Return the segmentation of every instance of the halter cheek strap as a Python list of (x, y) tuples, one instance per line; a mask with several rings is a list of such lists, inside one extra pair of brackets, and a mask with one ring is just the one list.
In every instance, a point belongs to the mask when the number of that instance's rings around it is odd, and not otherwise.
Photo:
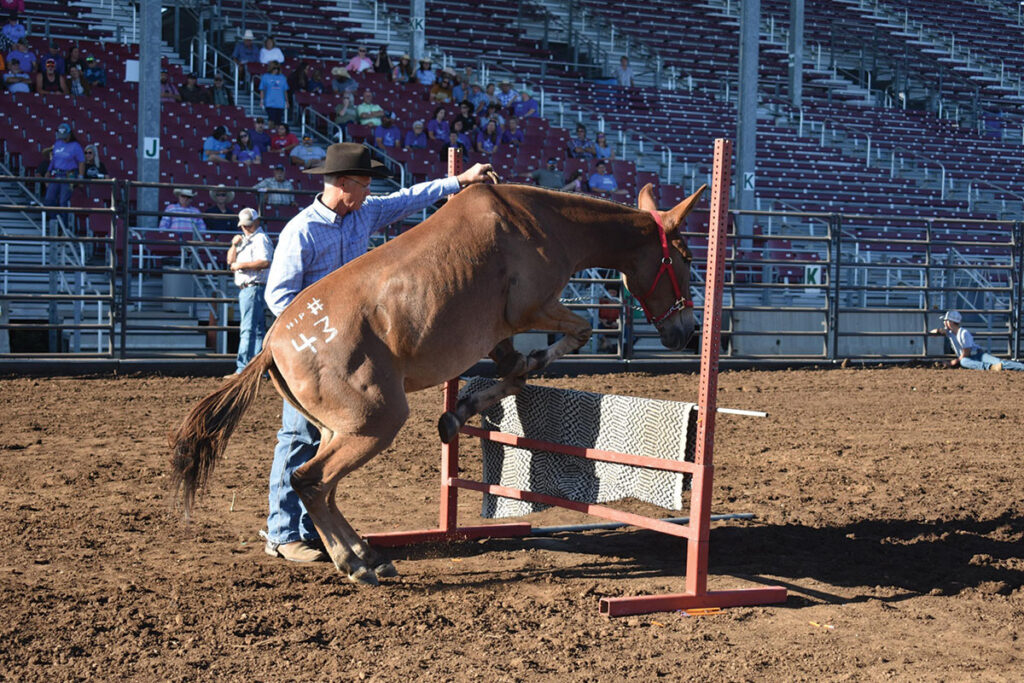
[[(656, 211), (649, 211), (659, 228), (658, 233), (662, 250), (662, 257), (659, 269), (651, 286), (642, 297), (638, 296), (637, 300), (649, 321), (657, 327), (666, 319), (675, 312), (693, 308), (693, 301), (683, 297), (682, 293), (672, 267), (672, 260), (670, 254), (665, 230), (660, 214)], [(645, 302), (653, 292), (664, 273), (667, 273), (673, 289), (675, 301), (665, 312), (658, 316), (653, 316)]]

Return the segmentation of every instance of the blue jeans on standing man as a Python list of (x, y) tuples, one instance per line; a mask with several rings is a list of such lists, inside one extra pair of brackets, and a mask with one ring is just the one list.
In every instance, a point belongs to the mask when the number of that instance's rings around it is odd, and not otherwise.
[(994, 365), (1001, 364), (1003, 370), (1015, 370), (1019, 371), (1024, 370), (1024, 364), (1016, 361), (1003, 361), (987, 352), (977, 348), (969, 357), (963, 358), (960, 362), (961, 367), (969, 369), (982, 370), (988, 370)]
[(240, 322), (240, 332), (239, 345), (236, 361), (236, 372), (240, 373), (251, 360), (261, 351), (263, 338), (265, 333), (264, 293), (266, 288), (263, 284), (241, 287), (239, 294)]
[[(44, 199), (44, 206), (69, 206), (73, 187), (73, 183), (61, 183), (51, 182), (47, 184)], [(77, 171), (64, 171), (56, 170), (51, 173), (52, 177), (61, 178), (79, 177)]]
[(303, 504), (291, 486), (291, 476), (294, 471), (307, 462), (315, 455), (320, 443), (320, 431), (285, 399), (282, 411), (282, 426), (277, 435), (278, 441), (275, 451), (270, 478), (269, 501), (269, 512), (267, 520), (267, 539), (278, 545), (301, 540), (318, 541), (319, 536)]

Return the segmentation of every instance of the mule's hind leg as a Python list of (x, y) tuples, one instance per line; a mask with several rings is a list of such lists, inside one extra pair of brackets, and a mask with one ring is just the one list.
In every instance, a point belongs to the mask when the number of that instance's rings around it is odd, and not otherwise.
[(515, 349), (511, 337), (501, 340), (488, 355), (496, 364), (496, 368), (495, 375), (500, 378), (506, 377), (510, 375), (519, 375), (525, 370), (526, 364), (526, 360), (524, 356)]
[(397, 576), (398, 572), (392, 562), (358, 535), (341, 513), (336, 502), (337, 487), (331, 491), (328, 502), (336, 517), (347, 527), (355, 541), (349, 543), (350, 549), (356, 553), (379, 578), (388, 578)]
[[(334, 432), (328, 440), (323, 441), (317, 455), (293, 473), (292, 486), (303, 502), (324, 542), (328, 553), (339, 570), (346, 572), (351, 581), (368, 585), (377, 585), (377, 575), (368, 560), (379, 559), (348, 523), (333, 500), (335, 488), (343, 477), (388, 447), (408, 415), (408, 405), (403, 401), (364, 407), (372, 413), (360, 419), (362, 423), (357, 433)], [(386, 574), (390, 563), (384, 560), (381, 564)]]

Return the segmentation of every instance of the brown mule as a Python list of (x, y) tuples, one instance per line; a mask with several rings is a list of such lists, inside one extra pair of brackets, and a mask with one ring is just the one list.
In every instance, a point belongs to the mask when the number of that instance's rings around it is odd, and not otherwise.
[[(457, 194), (424, 223), (348, 264), (302, 291), (268, 331), (263, 350), (242, 372), (199, 403), (171, 437), (173, 483), (183, 490), (186, 515), (190, 514), (196, 491), (204, 487), (235, 426), (256, 396), (260, 375), (268, 371), (279, 393), (322, 431), (319, 452), (293, 474), (292, 485), (309, 513), (335, 565), (355, 582), (375, 585), (379, 576), (394, 575), (394, 567), (358, 536), (337, 507), (336, 487), (343, 477), (388, 447), (409, 415), (406, 393), (432, 387), (460, 374), (487, 354), (496, 360), (502, 381), (483, 393), (464, 398), (454, 412), (443, 415), (438, 425), (442, 439), (449, 440), (469, 417), (522, 387), (528, 374), (583, 346), (591, 336), (590, 322), (566, 308), (558, 298), (573, 273), (592, 266), (619, 270), (659, 331), (664, 347), (682, 349), (695, 329), (689, 292), (690, 255), (679, 229), (705, 187), (669, 211), (657, 211), (650, 184), (639, 192), (638, 209), (584, 196), (515, 185), (474, 185)], [(524, 357), (512, 348), (511, 336), (530, 329), (564, 333), (561, 339)]]

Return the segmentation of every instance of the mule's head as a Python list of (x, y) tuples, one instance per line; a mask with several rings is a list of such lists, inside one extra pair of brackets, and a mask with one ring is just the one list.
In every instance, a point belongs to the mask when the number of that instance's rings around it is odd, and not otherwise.
[(677, 206), (667, 211), (658, 211), (652, 188), (649, 183), (639, 193), (638, 208), (651, 214), (652, 222), (657, 224), (651, 241), (638, 254), (633, 274), (624, 274), (625, 283), (658, 331), (663, 345), (670, 350), (679, 350), (685, 347), (692, 336), (695, 326), (692, 301), (690, 295), (690, 265), (692, 255), (681, 233), (687, 216), (707, 186), (703, 186)]

